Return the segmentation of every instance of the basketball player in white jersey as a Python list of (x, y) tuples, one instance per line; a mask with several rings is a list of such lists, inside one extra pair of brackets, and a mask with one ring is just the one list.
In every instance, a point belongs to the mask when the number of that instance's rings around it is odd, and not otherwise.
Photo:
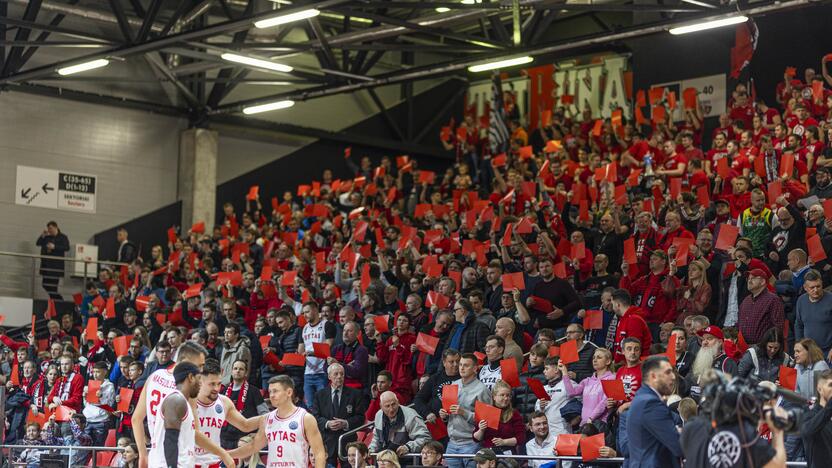
[[(236, 408), (233, 402), (227, 397), (219, 394), (221, 383), (222, 370), (218, 361), (214, 359), (208, 359), (203, 369), (200, 391), (197, 397), (197, 418), (201, 431), (213, 442), (220, 446), (220, 436), (222, 427), (227, 422), (243, 432), (251, 432), (257, 430), (263, 417), (259, 416), (251, 418), (245, 418)], [(208, 452), (200, 447), (196, 447), (196, 463), (195, 468), (219, 468), (221, 457)]]
[(194, 466), (195, 454), (195, 420), (194, 411), (188, 400), (198, 396), (201, 381), (200, 370), (194, 363), (184, 362), (176, 365), (173, 371), (176, 388), (162, 400), (151, 433), (152, 446), (148, 456), (148, 464), (155, 468), (190, 468)]
[(260, 423), (258, 431), (252, 443), (228, 452), (232, 457), (245, 459), (258, 452), (268, 444), (268, 455), (266, 468), (308, 468), (310, 464), (309, 456), (310, 448), (314, 459), (314, 468), (326, 468), (327, 453), (315, 418), (305, 410), (294, 405), (294, 383), (288, 375), (279, 375), (269, 379), (269, 395), (271, 403), (276, 409), (268, 414)]
[[(149, 431), (153, 431), (162, 400), (176, 389), (176, 385), (172, 371), (168, 369), (159, 369), (149, 376), (144, 385), (139, 399), (132, 417), (133, 430), (134, 436), (139, 453), (139, 468), (148, 468), (148, 461), (147, 440), (144, 430), (144, 420), (147, 419)], [(204, 365), (208, 350), (193, 341), (188, 341), (180, 346), (178, 355), (179, 363), (188, 362), (197, 366), (201, 370)], [(216, 455), (222, 457), (227, 467), (233, 461), (219, 445), (214, 443), (198, 430), (196, 436), (197, 445)], [(195, 412), (195, 399), (190, 402)]]

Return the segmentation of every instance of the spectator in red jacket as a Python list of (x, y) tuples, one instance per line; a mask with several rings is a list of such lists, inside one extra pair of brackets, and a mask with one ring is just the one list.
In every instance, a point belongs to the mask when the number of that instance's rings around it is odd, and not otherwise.
[(72, 358), (65, 355), (60, 358), (60, 366), (61, 376), (56, 385), (58, 390), (49, 405), (50, 410), (53, 410), (59, 406), (66, 406), (80, 413), (82, 409), (83, 399), (84, 376), (74, 370), (74, 363)]
[(383, 345), (377, 347), (377, 358), (393, 376), (393, 384), (391, 390), (399, 395), (401, 404), (408, 404), (413, 397), (412, 385), (415, 375), (411, 363), (412, 359), (411, 346), (416, 340), (416, 335), (410, 331), (410, 319), (408, 315), (402, 313), (397, 316), (394, 333)]
[(625, 261), (622, 265), (623, 276), (621, 280), (620, 287), (628, 290), (633, 297), (635, 303), (644, 311), (645, 319), (654, 335), (657, 335), (660, 323), (674, 321), (677, 313), (676, 308), (676, 291), (680, 285), (679, 279), (670, 275), (667, 269), (667, 254), (661, 250), (654, 250), (650, 258), (650, 271), (647, 275), (638, 277), (632, 282), (629, 275), (629, 266)]
[(643, 317), (641, 309), (637, 306), (632, 305), (632, 300), (629, 292), (625, 289), (617, 289), (612, 294), (612, 302), (613, 310), (619, 318), (618, 324), (615, 332), (614, 353), (614, 361), (617, 363), (624, 361), (624, 355), (622, 347), (622, 343), (625, 339), (630, 337), (637, 338), (641, 344), (641, 356), (646, 357), (653, 342), (651, 334), (647, 324)]

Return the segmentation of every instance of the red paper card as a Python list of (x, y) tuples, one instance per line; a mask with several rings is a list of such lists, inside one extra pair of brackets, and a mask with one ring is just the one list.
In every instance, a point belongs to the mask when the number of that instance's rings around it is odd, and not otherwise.
[(670, 188), (670, 194), (671, 198), (675, 201), (681, 193), (682, 179), (678, 177), (670, 178), (670, 184), (669, 190)]
[(529, 159), (533, 157), (533, 150), (532, 146), (525, 146), (520, 148), (518, 153), (520, 158), (524, 160)]
[(233, 271), (229, 272), (218, 272), (216, 282), (218, 286), (225, 286), (230, 283), (233, 286), (241, 286), (243, 280), (241, 271)]
[(259, 186), (254, 185), (256, 186), (251, 186), (248, 193), (246, 198), (251, 201), (256, 200), (259, 196)]
[(710, 204), (710, 198), (707, 187), (703, 185), (697, 188), (697, 199), (699, 204), (707, 208)]
[(97, 309), (99, 313), (103, 313), (106, 306), (106, 301), (100, 294), (93, 299), (92, 304)]
[(668, 343), (666, 353), (665, 353), (671, 365), (675, 367), (676, 365), (676, 345), (677, 335), (671, 334), (668, 338)]
[(85, 338), (89, 341), (94, 341), (98, 339), (98, 334), (97, 336), (98, 328), (98, 317), (90, 317), (88, 320), (86, 330)]
[(102, 382), (95, 380), (91, 380), (87, 383), (87, 387), (86, 402), (94, 404), (99, 404), (100, 402), (99, 397), (98, 399), (97, 392), (100, 390)]
[(434, 423), (426, 422), (426, 425), (430, 432), (433, 439), (436, 440), (441, 440), (448, 436), (447, 427), (442, 418), (436, 418), (436, 420)]
[(719, 250), (727, 251), (734, 247), (737, 238), (739, 234), (739, 229), (735, 226), (727, 224), (722, 224), (719, 228), (719, 233), (715, 248)]
[(508, 358), (500, 361), (501, 373), (501, 378), (512, 387), (515, 388), (520, 386), (519, 375), (517, 367), (517, 361), (513, 358)]
[(551, 302), (543, 298), (536, 296), (530, 296), (534, 302), (533, 309), (547, 314), (553, 311), (553, 306)]
[(329, 343), (321, 342), (323, 343), (313, 343), (314, 356), (319, 358), (324, 359), (331, 356), (331, 351)]
[(259, 341), (260, 344), (262, 349), (265, 349), (269, 347), (269, 343), (272, 337), (268, 335), (264, 335), (266, 336), (262, 336), (258, 337)]
[(56, 409), (54, 413), (56, 417), (56, 421), (61, 422), (68, 422), (71, 417), (72, 409), (63, 405), (59, 405)]
[(578, 349), (576, 340), (570, 340), (561, 344), (560, 349), (560, 355), (561, 361), (566, 365), (579, 361)]
[(583, 328), (586, 330), (599, 330), (603, 328), (603, 312), (600, 310), (586, 310), (584, 319), (583, 320)]
[(532, 378), (528, 378), (527, 383), (529, 387), (538, 399), (545, 400), (551, 400), (551, 398), (545, 390), (545, 388), (543, 384), (540, 380)]
[(30, 409), (27, 414), (26, 423), (34, 422), (38, 424), (38, 425), (42, 427), (46, 424), (52, 414), (49, 412), (44, 413), (40, 412), (35, 416)]
[(388, 315), (378, 315), (373, 318), (376, 331), (379, 333), (389, 333), (390, 331), (389, 323), (389, 319)]
[(435, 291), (429, 291), (427, 296), (426, 305), (427, 307), (431, 307), (435, 305), (440, 309), (444, 309), (448, 307), (450, 303), (450, 298)]
[(129, 413), (129, 407), (133, 396), (134, 390), (129, 388), (121, 388), (119, 391), (119, 402), (117, 406), (117, 410), (124, 413)]
[(786, 153), (782, 155), (780, 165), (780, 175), (791, 178), (793, 175), (795, 157), (793, 153)]
[(417, 336), (415, 344), (419, 351), (430, 355), (434, 355), (439, 342), (439, 338), (420, 332)]
[(696, 88), (691, 88), (684, 89), (682, 95), (685, 109), (695, 109), (696, 107), (697, 92)]
[(580, 434), (559, 434), (557, 437), (556, 447), (555, 448), (558, 455), (565, 456), (577, 456), (578, 447), (580, 443), (582, 435)]
[(187, 288), (183, 295), (187, 299), (199, 296), (202, 290), (203, 284), (201, 283), (197, 283)]
[(522, 272), (518, 272), (514, 273), (505, 273), (502, 275), (503, 291), (509, 292), (516, 288), (521, 291), (525, 289), (524, 277)]
[(627, 400), (625, 391), (622, 380), (601, 380), (602, 387), (606, 396), (616, 401), (623, 401)]
[(507, 157), (505, 153), (502, 153), (495, 156), (491, 159), (491, 164), (495, 167), (502, 167), (506, 165), (506, 163)]
[(205, 231), (205, 223), (203, 222), (198, 222), (194, 224), (193, 224), (190, 230), (190, 232), (203, 234)]
[(285, 366), (293, 366), (304, 367), (306, 363), (306, 358), (304, 355), (296, 353), (284, 353), (280, 363)]
[(624, 240), (623, 246), (623, 250), (624, 254), (623, 257), (625, 262), (630, 265), (634, 265), (638, 263), (636, 254), (635, 243), (633, 238), (628, 238)]
[(441, 399), (443, 408), (446, 412), (450, 412), (450, 406), (458, 404), (458, 386), (453, 384), (443, 386)]
[(280, 285), (286, 287), (293, 287), (295, 280), (297, 276), (297, 271), (293, 270), (288, 270), (290, 271), (285, 271), (281, 277), (280, 281)]
[(827, 258), (826, 254), (821, 241), (821, 237), (816, 234), (807, 240), (808, 252), (810, 259), (816, 264), (821, 261)]
[(779, 376), (780, 386), (789, 390), (794, 391), (796, 390), (797, 369), (793, 368), (784, 366), (780, 366)]
[(116, 357), (120, 357), (125, 355), (128, 353), (130, 340), (132, 339), (132, 335), (130, 336), (122, 336), (118, 337), (113, 340), (113, 349)]
[(603, 433), (592, 436), (585, 437), (580, 440), (580, 444), (582, 460), (586, 462), (600, 458), (600, 448), (605, 445), (605, 437)]
[(418, 180), (420, 184), (429, 185), (433, 184), (435, 180), (435, 176), (436, 176), (435, 172), (423, 170), (419, 170), (419, 176)]
[(479, 421), (484, 420), (487, 422), (487, 427), (497, 430), (499, 426), (501, 410), (495, 406), (489, 405), (480, 401), (475, 401), (475, 413), (474, 417), (475, 425), (479, 423)]
[(777, 199), (782, 195), (782, 184), (780, 180), (776, 180), (767, 184), (767, 192), (769, 204), (773, 206), (777, 203)]

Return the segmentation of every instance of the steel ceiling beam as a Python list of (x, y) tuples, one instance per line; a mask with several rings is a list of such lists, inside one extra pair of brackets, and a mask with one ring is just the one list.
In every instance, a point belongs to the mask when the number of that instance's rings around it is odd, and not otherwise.
[[(569, 11), (601, 11), (624, 12), (662, 12), (689, 13), (709, 11), (702, 7), (670, 5), (626, 4), (606, 4), (590, 3), (586, 4), (572, 3), (562, 3), (564, 0), (550, 0), (534, 6), (526, 5), (520, 7), (524, 9), (532, 8), (537, 9), (557, 9)], [(396, 1), (372, 1), (363, 1), (355, 6), (355, 8), (375, 8), (383, 6), (390, 8), (402, 8), (434, 10), (438, 7), (443, 7), (458, 11), (469, 10), (504, 11), (508, 12), (511, 8), (511, 1), (506, 1), (499, 3), (480, 3), (469, 5), (456, 2), (418, 2)], [(365, 12), (359, 13), (355, 12), (357, 16), (363, 16)]]
[[(419, 67), (413, 69), (374, 76), (374, 81), (332, 86), (318, 87), (276, 94), (253, 99), (249, 99), (221, 106), (214, 112), (221, 113), (239, 112), (245, 107), (266, 102), (289, 99), (299, 101), (312, 99), (349, 92), (412, 81), (431, 79), (454, 72), (464, 71), (468, 66), (489, 59), (493, 60), (506, 56), (498, 54), (488, 54), (481, 57)], [(727, 13), (733, 13), (735, 10), (728, 10), (718, 15), (708, 14), (693, 18), (689, 17), (624, 28), (617, 32), (587, 35), (536, 47), (524, 47), (511, 50), (512, 55), (524, 54), (533, 56), (560, 53), (588, 47), (660, 33), (665, 33), (668, 29), (697, 21), (705, 21), (723, 17)], [(746, 10), (744, 14), (751, 16), (804, 7), (816, 3), (812, 0), (794, 0), (783, 2), (778, 1)]]
[(147, 14), (136, 37), (136, 42), (145, 42), (148, 38), (154, 23), (162, 6), (163, 0), (152, 0), (151, 4), (147, 11)]
[(126, 43), (132, 43), (133, 41), (129, 23), (126, 16), (125, 12), (120, 0), (109, 0), (109, 3), (117, 20), (118, 25), (124, 38)]
[[(112, 39), (101, 36), (97, 36), (84, 32), (66, 28), (42, 24), (5, 17), (0, 17), (0, 24), (15, 26), (19, 28), (26, 28), (34, 30), (44, 31), (78, 39), (86, 40), (94, 42), (98, 42), (107, 45), (111, 45), (115, 43)], [(0, 5), (7, 5), (3, 2), (0, 2)]]
[(188, 102), (191, 107), (197, 109), (201, 107), (201, 103), (188, 87), (178, 80), (176, 76), (171, 71), (164, 62), (158, 52), (150, 52), (145, 55), (146, 60), (153, 66), (171, 82)]
[(84, 103), (105, 105), (149, 112), (165, 115), (179, 117), (183, 117), (187, 116), (187, 111), (178, 107), (162, 105), (158, 103), (126, 98), (110, 96), (38, 84), (25, 83), (21, 84), (10, 84), (9, 90), (28, 94), (51, 97), (55, 97)]
[[(23, 82), (30, 79), (51, 75), (58, 68), (70, 65), (108, 57), (124, 57), (158, 50), (181, 43), (198, 40), (226, 33), (239, 31), (251, 28), (253, 22), (274, 16), (275, 12), (270, 11), (252, 15), (238, 19), (219, 23), (195, 30), (170, 35), (149, 40), (145, 42), (122, 46), (107, 50), (46, 65), (8, 76), (0, 78), (0, 85), (15, 82)], [(287, 8), (282, 11), (287, 14), (301, 11), (311, 8), (325, 8), (341, 4), (351, 0), (324, 0), (299, 7)]]
[[(5, 76), (11, 73), (16, 69), (17, 65), (23, 54), (23, 47), (12, 47), (10, 50), (0, 75)], [(28, 22), (35, 22), (41, 7), (42, 0), (31, 0), (26, 7), (22, 19)], [(14, 40), (19, 41), (24, 41), (29, 39), (31, 29), (25, 28), (21, 28), (16, 31)]]
[[(31, 58), (39, 48), (39, 46), (32, 46), (27, 48), (16, 65), (13, 71), (16, 72), (20, 70)], [(55, 15), (48, 25), (56, 27), (65, 19), (66, 15), (60, 13)], [(52, 32), (42, 31), (35, 40), (38, 41), (46, 41)], [(79, 0), (71, 0), (69, 5), (73, 5), (77, 4)]]

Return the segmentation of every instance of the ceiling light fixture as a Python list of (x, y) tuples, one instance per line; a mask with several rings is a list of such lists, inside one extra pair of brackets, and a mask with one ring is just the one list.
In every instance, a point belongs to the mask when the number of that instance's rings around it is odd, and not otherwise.
[(522, 57), (518, 57), (480, 64), (469, 66), (467, 71), (474, 72), (478, 72), (509, 67), (529, 63), (535, 60), (530, 56), (524, 56)]
[(256, 28), (263, 29), (314, 17), (319, 15), (320, 11), (316, 9), (309, 9), (293, 13), (287, 14), (280, 14), (276, 16), (257, 21), (254, 24)]
[(109, 60), (105, 59), (99, 59), (95, 60), (57, 69), (58, 74), (64, 76), (78, 73), (90, 70), (107, 66), (109, 64)]
[(450, 11), (450, 8), (444, 7), (439, 7), (435, 9), (436, 12), (441, 13), (445, 13)]
[(247, 107), (242, 110), (244, 114), (248, 115), (266, 112), (275, 110), (284, 109), (291, 107), (296, 103), (291, 100), (284, 100), (282, 101), (278, 101), (265, 104)]
[(669, 29), (669, 34), (678, 35), (716, 28), (728, 26), (743, 23), (747, 21), (749, 17), (743, 16), (735, 16), (731, 17), (716, 20), (706, 21)]
[(280, 72), (291, 72), (294, 68), (287, 65), (274, 62), (267, 60), (230, 53), (223, 53), (220, 57), (224, 60), (231, 62), (239, 63)]

